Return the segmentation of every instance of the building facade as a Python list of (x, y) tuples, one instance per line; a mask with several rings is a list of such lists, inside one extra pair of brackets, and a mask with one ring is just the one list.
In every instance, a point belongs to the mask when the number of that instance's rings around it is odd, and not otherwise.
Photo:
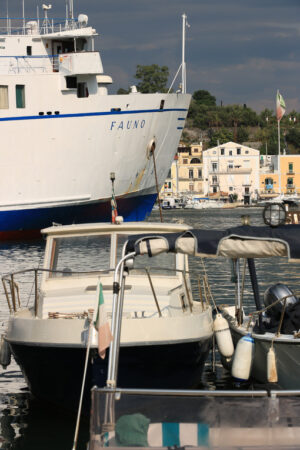
[(180, 145), (177, 153), (171, 167), (168, 178), (166, 179), (161, 191), (161, 197), (176, 196), (185, 196), (203, 193), (203, 172), (202, 150), (203, 150), (202, 143), (197, 144), (193, 144), (189, 146)]
[(203, 188), (204, 194), (212, 197), (242, 201), (248, 203), (257, 199), (259, 190), (259, 151), (250, 147), (232, 142), (229, 142), (224, 144), (208, 149), (203, 152)]
[(300, 155), (276, 155), (271, 155), (269, 156), (261, 156), (260, 165), (260, 196), (265, 198), (280, 195), (278, 194), (296, 195), (300, 195)]

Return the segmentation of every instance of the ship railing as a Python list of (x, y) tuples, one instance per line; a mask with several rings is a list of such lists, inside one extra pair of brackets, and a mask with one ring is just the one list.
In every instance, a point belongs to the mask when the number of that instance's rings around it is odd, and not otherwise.
[(0, 35), (44, 35), (59, 32), (73, 30), (78, 29), (82, 26), (77, 19), (55, 18), (47, 19), (35, 18), (37, 17), (29, 18), (14, 18), (0, 17)]
[(0, 56), (0, 72), (11, 73), (20, 73), (41, 72), (46, 73), (55, 72), (59, 72), (59, 62), (58, 55), (35, 55), (29, 56)]
[[(51, 277), (58, 277), (95, 275), (97, 276), (113, 274), (115, 269), (93, 270), (84, 271), (72, 270), (55, 270), (40, 268), (30, 268), (7, 274), (2, 277), (2, 283), (8, 307), (10, 314), (13, 314), (23, 307), (33, 306), (35, 316), (37, 316), (39, 297), (40, 276), (47, 271)], [(176, 268), (169, 268), (152, 266), (150, 267), (138, 267), (130, 272), (134, 275), (146, 274), (149, 282), (149, 285), (157, 311), (159, 317), (162, 317), (161, 309), (159, 305), (157, 293), (153, 281), (153, 276), (160, 276), (166, 273), (172, 276), (179, 274), (182, 276), (182, 281), (187, 297), (188, 305), (181, 298), (181, 306), (183, 313), (188, 310), (192, 311), (193, 305), (193, 300), (201, 304), (203, 312), (210, 303), (209, 292), (206, 279), (194, 271), (184, 270)], [(176, 289), (180, 286), (176, 286), (168, 292), (171, 294), (172, 290)], [(23, 302), (20, 296), (21, 290), (23, 294)], [(33, 274), (34, 280), (29, 274)]]

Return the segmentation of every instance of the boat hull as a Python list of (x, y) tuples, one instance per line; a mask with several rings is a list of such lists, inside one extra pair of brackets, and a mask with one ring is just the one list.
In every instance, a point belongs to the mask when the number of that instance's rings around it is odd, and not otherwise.
[[(162, 94), (142, 94), (140, 95), (108, 95), (99, 97), (99, 102), (86, 104), (82, 112), (83, 104), (69, 104), (58, 115), (36, 116), (37, 115), (0, 117), (0, 124), (3, 153), (0, 164), (2, 175), (0, 182), (0, 238), (24, 236), (42, 228), (51, 226), (52, 222), (67, 224), (110, 220), (111, 214), (110, 200), (112, 195), (111, 172), (115, 174), (114, 188), (119, 214), (124, 216), (125, 220), (144, 220), (151, 210), (157, 195), (157, 187), (160, 188), (166, 177), (177, 149), (190, 101), (190, 95)], [(156, 172), (155, 176), (153, 153), (150, 152), (155, 147), (154, 153)], [(163, 109), (159, 108), (160, 102), (165, 102)], [(156, 175), (158, 183), (156, 187)]]
[[(205, 361), (210, 350), (212, 337), (208, 336), (198, 341), (172, 344), (120, 347), (118, 386), (130, 388), (158, 388), (179, 389), (196, 388), (201, 382), (201, 378)], [(41, 346), (10, 343), (13, 355), (20, 366), (28, 384), (31, 393), (38, 399), (56, 404), (72, 410), (76, 409), (78, 405), (83, 375), (86, 352), (85, 348), (50, 346)], [(90, 404), (90, 389), (94, 386), (102, 386), (106, 385), (109, 349), (104, 360), (99, 357), (96, 349), (92, 349), (90, 354), (84, 396), (84, 409), (88, 413)]]
[[(27, 237), (29, 238), (40, 237), (40, 229), (50, 226), (54, 223), (58, 223), (62, 225), (76, 223), (111, 222), (111, 205), (110, 201), (96, 201), (91, 203), (83, 204), (19, 210), (0, 211), (0, 239), (14, 239)], [(118, 214), (124, 218), (124, 221), (143, 221), (151, 212), (157, 196), (157, 194), (142, 195), (130, 196), (117, 199)]]
[[(273, 346), (275, 353), (278, 381), (276, 385), (279, 389), (296, 390), (300, 389), (300, 361), (299, 357), (300, 345), (300, 339), (289, 335), (282, 335), (275, 337), (274, 333), (269, 333), (261, 334), (251, 333), (255, 343), (253, 361), (251, 372), (251, 377), (260, 383), (264, 384), (268, 383), (267, 368), (267, 356), (273, 341)], [(224, 317), (228, 320), (234, 345), (235, 348), (241, 337), (245, 336), (249, 333), (244, 326), (237, 327), (233, 316), (235, 308), (229, 307), (224, 310)], [(230, 370), (231, 363), (222, 358), (222, 362), (225, 368)], [(247, 324), (247, 318), (244, 318), (244, 323)]]
[[(294, 341), (296, 342), (282, 340), (281, 342), (274, 342), (273, 346), (275, 353), (278, 378), (277, 386), (282, 389), (292, 390), (296, 390), (300, 389), (300, 362), (299, 358), (300, 342)], [(267, 372), (267, 355), (271, 345), (271, 338), (266, 338), (262, 335), (252, 335), (255, 342), (255, 347), (253, 363), (251, 371), (251, 377), (260, 383), (264, 384), (268, 383)], [(243, 333), (231, 328), (232, 335), (235, 347), (241, 337), (247, 334), (246, 332)]]

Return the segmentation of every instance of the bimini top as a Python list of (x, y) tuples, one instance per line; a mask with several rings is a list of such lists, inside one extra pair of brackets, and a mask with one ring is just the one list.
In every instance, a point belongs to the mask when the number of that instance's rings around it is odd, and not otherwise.
[(41, 234), (49, 236), (65, 236), (69, 235), (73, 236), (80, 235), (91, 235), (107, 233), (125, 233), (145, 236), (146, 232), (148, 236), (154, 234), (162, 233), (163, 236), (166, 233), (178, 234), (192, 228), (189, 225), (182, 223), (140, 222), (126, 222), (118, 224), (112, 224), (108, 222), (104, 222), (102, 223), (74, 224), (70, 225), (55, 225), (41, 230)]
[(279, 256), (287, 256), (290, 261), (300, 261), (300, 225), (287, 225), (276, 228), (272, 228), (264, 226), (260, 227), (246, 226), (246, 225), (222, 230), (206, 230), (192, 229), (181, 233), (161, 234), (150, 234), (141, 236), (132, 236), (129, 240), (127, 246), (127, 252), (135, 251), (138, 254), (148, 254), (150, 257), (163, 252), (168, 252), (183, 253), (195, 256), (206, 257), (214, 257), (221, 256), (231, 258), (261, 258)]

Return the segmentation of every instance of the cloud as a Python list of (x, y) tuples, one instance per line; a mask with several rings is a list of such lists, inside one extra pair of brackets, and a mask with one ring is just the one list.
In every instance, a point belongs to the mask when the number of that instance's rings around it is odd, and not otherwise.
[[(181, 60), (181, 15), (186, 12), (191, 27), (187, 31), (186, 51), (188, 88), (193, 92), (198, 89), (207, 89), (221, 101), (228, 103), (246, 103), (257, 110), (267, 107), (274, 108), (274, 97), (278, 87), (284, 92), (288, 110), (299, 106), (300, 90), (298, 78), (300, 55), (300, 0), (127, 0), (74, 0), (74, 7), (76, 14), (80, 12), (88, 14), (90, 24), (96, 28), (100, 35), (97, 44), (103, 59), (105, 72), (111, 74), (115, 82), (112, 92), (135, 82), (134, 75), (137, 64), (151, 64), (168, 65), (170, 72), (170, 81), (176, 72)], [(65, 13), (65, 2), (61, 0), (51, 0), (53, 7), (50, 14), (63, 17)], [(21, 15), (21, 0), (9, 0), (9, 11), (11, 16)], [(25, 10), (31, 17), (37, 13), (35, 3), (26, 1)], [(6, 16), (6, 5), (2, 3), (2, 9), (0, 4), (0, 15)]]

